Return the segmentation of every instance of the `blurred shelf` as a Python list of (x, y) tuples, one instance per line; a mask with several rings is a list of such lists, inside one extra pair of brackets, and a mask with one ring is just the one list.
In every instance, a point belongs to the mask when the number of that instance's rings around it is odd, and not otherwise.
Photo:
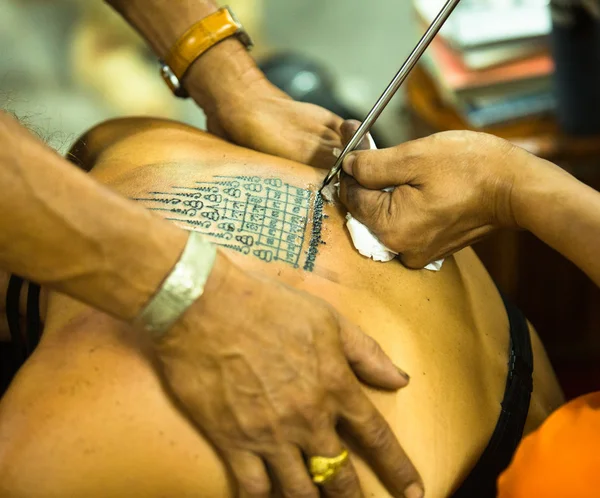
[(600, 136), (584, 137), (573, 137), (561, 133), (555, 119), (549, 115), (529, 118), (510, 123), (482, 129), (474, 129), (465, 121), (455, 109), (445, 103), (437, 90), (433, 81), (422, 67), (417, 66), (411, 74), (406, 83), (406, 89), (407, 101), (409, 108), (416, 119), (412, 124), (414, 130), (419, 137), (435, 132), (446, 130), (463, 129), (486, 132), (505, 138), (539, 156), (554, 161), (564, 158), (572, 159), (578, 157), (586, 158), (600, 156)]

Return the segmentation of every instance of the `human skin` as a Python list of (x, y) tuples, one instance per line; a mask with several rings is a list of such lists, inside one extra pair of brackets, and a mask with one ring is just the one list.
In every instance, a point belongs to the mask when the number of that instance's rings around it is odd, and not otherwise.
[[(240, 489), (250, 488), (251, 496), (263, 496), (273, 484), (263, 462), (280, 463), (286, 455), (288, 464), (274, 474), (290, 496), (315, 496), (316, 490), (299, 455), (290, 451), (286, 431), (289, 425), (301, 432), (304, 446), (320, 440), (318, 453), (331, 457), (339, 452), (339, 442), (333, 422), (327, 427), (314, 421), (324, 412), (329, 417), (361, 415), (363, 422), (352, 429), (369, 449), (391, 445), (397, 457), (394, 465), (381, 465), (377, 471), (389, 481), (398, 494), (420, 478), (379, 414), (359, 391), (357, 377), (385, 388), (398, 389), (407, 381), (377, 347), (362, 348), (357, 345), (370, 340), (350, 323), (341, 324), (333, 311), (323, 303), (261, 279), (257, 281), (236, 267), (219, 251), (202, 295), (155, 346), (168, 385), (200, 427), (223, 435), (217, 445), (236, 475)], [(0, 113), (0, 215), (0, 268), (21, 275), (82, 300), (122, 320), (131, 321), (155, 294), (181, 254), (188, 235), (98, 186), (33, 137), (12, 118)], [(230, 38), (213, 47), (193, 63), (182, 84), (206, 113), (210, 131), (257, 149), (326, 167), (333, 158), (333, 149), (340, 146), (340, 118), (320, 107), (295, 102), (268, 82), (239, 41)], [(301, 395), (288, 391), (280, 400), (289, 416), (282, 420), (274, 413), (270, 421), (276, 434), (270, 441), (257, 443), (251, 435), (222, 429), (224, 417), (238, 411), (250, 417), (249, 411), (217, 402), (222, 378), (199, 393), (193, 386), (219, 369), (218, 352), (213, 351), (213, 361), (200, 365), (191, 360), (195, 348), (206, 351), (211, 338), (230, 336), (231, 341), (266, 333), (274, 329), (276, 338), (286, 330), (283, 346), (294, 337), (314, 345), (334, 344), (340, 354), (328, 363), (336, 366), (325, 371), (306, 370), (301, 358), (285, 362), (287, 367), (304, 373), (318, 387)], [(218, 9), (215, 1), (175, 2), (163, 0), (108, 1), (144, 36), (160, 58), (191, 25)], [(332, 496), (359, 496), (355, 473), (348, 466), (328, 485)], [(344, 410), (331, 392), (335, 383), (355, 386), (352, 407)], [(268, 388), (278, 383), (266, 368), (256, 374)], [(299, 398), (314, 409), (310, 415), (295, 407)], [(246, 305), (233, 317), (227, 310), (242, 300)], [(252, 341), (241, 347), (247, 356), (253, 356)], [(265, 302), (273, 304), (259, 316), (254, 311)], [(369, 436), (366, 431), (377, 434), (377, 439)]]
[[(412, 267), (421, 267), (433, 260), (450, 254), (501, 228), (528, 230), (582, 269), (596, 284), (600, 286), (600, 262), (596, 256), (600, 250), (600, 193), (582, 183), (559, 167), (501, 139), (487, 134), (464, 131), (446, 132), (378, 151), (360, 151), (349, 156), (344, 163), (345, 176), (341, 185), (341, 198), (347, 207), (391, 248), (402, 254), (403, 262)], [(381, 187), (396, 187), (393, 192), (380, 192)]]
[[(279, 484), (291, 496), (313, 496), (317, 493), (296, 446), (315, 454), (335, 457), (342, 449), (334, 423), (347, 419), (361, 446), (374, 454), (373, 464), (377, 472), (398, 495), (420, 478), (387, 424), (360, 390), (358, 377), (380, 388), (398, 389), (408, 382), (381, 349), (355, 325), (341, 318), (330, 306), (314, 297), (268, 279), (253, 276), (235, 264), (219, 250), (202, 294), (179, 318), (167, 332), (152, 342), (166, 382), (200, 429), (216, 435), (212, 440), (233, 470), (240, 488), (254, 496), (265, 496), (272, 484), (264, 463), (287, 461), (276, 473)], [(41, 143), (13, 119), (0, 113), (0, 183), (3, 193), (0, 203), (0, 268), (69, 295), (129, 323), (154, 294), (178, 260), (189, 233), (96, 182)], [(221, 375), (222, 363), (234, 346), (238, 360), (247, 363), (259, 353), (264, 363), (254, 365), (254, 375), (262, 390), (255, 393), (255, 403), (263, 403), (268, 416), (256, 412), (253, 406), (233, 404), (220, 393), (236, 383), (236, 378)], [(360, 496), (354, 470), (348, 466), (327, 484), (334, 496)], [(299, 375), (311, 389), (299, 384), (287, 384), (275, 373), (280, 369)], [(262, 430), (246, 431), (225, 421), (242, 417)], [(329, 353), (326, 364), (312, 365), (309, 358), (326, 349)], [(285, 355), (285, 351), (294, 350), (301, 344), (307, 356)], [(388, 461), (378, 456), (382, 447), (396, 455)], [(272, 343), (265, 345), (262, 338), (269, 337)], [(205, 355), (205, 362), (197, 361), (198, 355)], [(276, 401), (268, 395), (277, 391)]]
[[(5, 496), (30, 497), (43, 490), (45, 496), (232, 496), (231, 475), (208, 441), (200, 435), (163, 388), (147, 338), (126, 333), (125, 325), (56, 293), (49, 296), (45, 332), (39, 347), (18, 376), (0, 407), (0, 482)], [(497, 421), (506, 380), (509, 344), (507, 315), (491, 278), (469, 248), (448, 259), (440, 273), (408, 270), (396, 261), (384, 264), (365, 259), (354, 250), (344, 227), (344, 210), (338, 203), (325, 206), (322, 239), (312, 272), (303, 269), (312, 226), (305, 226), (299, 269), (285, 262), (265, 262), (255, 255), (224, 249), (230, 259), (245, 271), (260, 278), (270, 278), (328, 301), (343, 318), (356, 323), (381, 344), (386, 353), (412, 376), (408, 387), (397, 393), (362, 388), (393, 429), (421, 473), (428, 498), (446, 496), (468, 472), (487, 443)], [(181, 186), (217, 188), (223, 197), (226, 186), (215, 186), (219, 176), (254, 176), (262, 184), (273, 177), (294, 188), (316, 190), (325, 172), (242, 149), (176, 123), (134, 119), (101, 126), (83, 138), (80, 159), (100, 182), (152, 209), (166, 206), (155, 200), (172, 198)], [(531, 432), (563, 399), (538, 337), (532, 330), (534, 353), (534, 389), (526, 430)], [(370, 456), (354, 452), (352, 456), (365, 496), (389, 496), (368, 466)], [(167, 211), (153, 211), (168, 217), (179, 217), (178, 225), (190, 229), (206, 218)], [(254, 386), (243, 374), (233, 400), (241, 403)]]
[[(183, 85), (190, 95), (206, 114), (208, 130), (212, 133), (249, 148), (323, 168), (330, 168), (335, 159), (332, 152), (341, 146), (340, 127), (343, 119), (323, 108), (315, 105), (295, 101), (268, 81), (244, 46), (236, 38), (229, 38), (214, 46), (193, 63), (183, 81)], [(164, 58), (181, 35), (196, 22), (216, 11), (220, 4), (212, 0), (181, 1), (174, 5), (171, 0), (105, 0), (117, 11), (142, 35), (160, 58)]]

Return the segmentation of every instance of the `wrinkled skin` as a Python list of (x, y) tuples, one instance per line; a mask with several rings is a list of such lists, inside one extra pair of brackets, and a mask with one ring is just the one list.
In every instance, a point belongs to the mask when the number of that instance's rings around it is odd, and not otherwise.
[[(519, 167), (527, 163), (528, 153), (504, 140), (486, 134), (463, 131), (453, 131), (436, 134), (426, 138), (405, 143), (388, 149), (359, 151), (349, 155), (344, 162), (340, 193), (341, 200), (355, 217), (367, 226), (384, 244), (400, 254), (401, 261), (408, 267), (420, 268), (432, 261), (446, 257), (475, 242), (500, 227), (518, 228), (513, 212), (511, 195)], [(356, 124), (344, 124), (344, 131), (346, 138)], [(381, 192), (385, 187), (396, 187), (390, 192)]]
[(207, 127), (209, 131), (236, 144), (269, 154), (322, 168), (331, 168), (335, 162), (334, 149), (342, 147), (342, 140), (340, 128), (343, 121), (340, 117), (321, 107), (312, 104), (295, 101), (263, 78), (259, 78), (248, 87), (244, 93), (239, 95), (232, 93), (229, 98), (220, 100), (212, 110), (207, 110)]
[[(369, 384), (386, 389), (399, 389), (408, 383), (406, 375), (397, 369), (375, 341), (341, 317), (325, 302), (281, 284), (242, 272), (220, 254), (204, 294), (156, 346), (168, 383), (189, 414), (224, 457), (236, 479), (241, 497), (268, 497), (276, 485), (286, 497), (319, 497), (319, 491), (309, 478), (304, 457), (313, 455), (336, 456), (344, 449), (335, 426), (340, 424), (364, 452), (370, 464), (394, 496), (402, 496), (406, 487), (419, 482), (420, 478), (388, 425), (361, 389), (356, 375)], [(360, 487), (353, 465), (347, 464), (323, 489), (327, 497), (362, 497)]]

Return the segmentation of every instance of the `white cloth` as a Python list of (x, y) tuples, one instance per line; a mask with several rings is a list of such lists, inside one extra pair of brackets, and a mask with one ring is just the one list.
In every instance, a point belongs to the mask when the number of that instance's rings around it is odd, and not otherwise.
[[(376, 236), (363, 224), (353, 217), (349, 212), (346, 216), (347, 221), (346, 225), (350, 234), (353, 243), (355, 247), (361, 255), (371, 258), (375, 261), (384, 262), (388, 262), (395, 258), (397, 253), (388, 248), (378, 240)], [(444, 260), (442, 259), (429, 264), (423, 268), (432, 271), (440, 271)]]
[[(391, 261), (398, 254), (385, 246), (377, 238), (366, 226), (356, 219), (349, 213), (346, 214), (346, 225), (350, 234), (353, 244), (360, 254), (366, 257), (371, 258), (375, 261), (384, 262)], [(432, 271), (440, 271), (444, 260), (442, 259), (425, 266), (425, 269)], [(368, 134), (370, 149), (375, 149), (377, 148), (370, 134)], [(394, 188), (383, 189), (389, 192)]]

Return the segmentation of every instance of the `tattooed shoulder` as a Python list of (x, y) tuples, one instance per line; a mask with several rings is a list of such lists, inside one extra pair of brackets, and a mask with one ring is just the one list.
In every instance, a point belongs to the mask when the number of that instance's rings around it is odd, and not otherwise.
[[(309, 271), (313, 271), (319, 245), (324, 243), (321, 237), (323, 213), (323, 201), (319, 194), (291, 185), (275, 177), (263, 178), (256, 176), (215, 176), (212, 181), (199, 181), (189, 185), (177, 185), (166, 188), (162, 191), (150, 191), (143, 197), (133, 198), (147, 204), (150, 210), (166, 212), (168, 220), (179, 222), (203, 234), (216, 245), (258, 258), (265, 262), (282, 262)], [(306, 235), (310, 215), (312, 226), (310, 234)], [(308, 246), (304, 254), (305, 238), (308, 238)], [(304, 263), (300, 262), (304, 255)]]

